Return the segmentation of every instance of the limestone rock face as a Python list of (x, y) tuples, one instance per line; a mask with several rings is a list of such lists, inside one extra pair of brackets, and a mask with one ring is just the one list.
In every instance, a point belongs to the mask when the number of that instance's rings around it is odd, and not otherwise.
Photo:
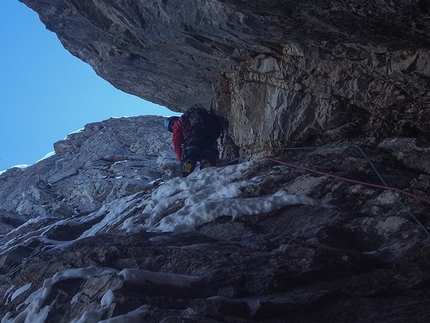
[(228, 155), (236, 155), (238, 145), (243, 158), (232, 164), (197, 171), (185, 179), (178, 178), (178, 164), (161, 117), (139, 117), (115, 119), (94, 123), (54, 144), (55, 154), (26, 169), (13, 168), (0, 175), (0, 315), (2, 322), (98, 322), (111, 319), (116, 322), (334, 322), (430, 322), (429, 300), (430, 232), (429, 61), (429, 1), (333, 0), (329, 1), (153, 0), (21, 0), (38, 13), (48, 29), (56, 33), (67, 50), (91, 65), (99, 75), (120, 89), (180, 112), (195, 104), (214, 108), (229, 121)]
[(0, 210), (28, 218), (42, 216), (67, 217), (83, 212), (91, 212), (111, 201), (137, 192), (146, 187), (151, 186), (151, 182), (164, 176), (168, 178), (179, 174), (178, 164), (172, 151), (171, 136), (163, 127), (163, 117), (145, 116), (146, 117), (115, 118), (86, 125), (83, 129), (54, 144), (55, 154), (23, 170), (14, 167), (0, 176)]
[[(33, 218), (27, 222), (25, 217), (3, 212), (3, 219), (10, 218), (0, 239), (0, 317), (4, 323), (33, 320), (47, 322), (99, 322), (110, 319), (120, 322), (331, 322), (429, 322), (430, 244), (430, 199), (429, 146), (417, 146), (415, 139), (389, 138), (379, 145), (368, 141), (319, 148), (278, 152), (278, 157), (196, 171), (186, 179), (174, 178), (168, 180), (161, 170), (145, 172), (143, 168), (156, 164), (146, 144), (151, 138), (142, 134), (162, 118), (113, 119), (88, 125), (81, 131), (55, 144), (57, 154), (19, 173), (12, 170), (0, 175), (1, 193), (16, 186), (25, 193), (15, 211), (26, 201)], [(193, 219), (201, 219), (201, 223), (189, 231), (178, 225), (174, 230), (161, 230), (161, 226), (144, 227), (148, 222), (171, 224), (174, 215), (185, 224)], [(290, 195), (296, 202), (273, 208), (277, 198)], [(162, 133), (158, 133), (159, 142), (152, 144), (161, 149), (167, 148)], [(157, 176), (165, 176), (164, 180), (148, 181)], [(2, 209), (10, 202), (2, 197)], [(384, 188), (381, 177), (392, 189)], [(263, 205), (266, 212), (254, 211)], [(197, 207), (207, 202), (208, 208)], [(95, 144), (99, 150), (89, 149)]]
[(427, 138), (430, 130), (429, 99), (428, 93), (430, 69), (429, 60), (430, 30), (428, 1), (382, 1), (376, 0), (286, 1), (197, 0), (154, 0), (150, 1), (118, 0), (49, 0), (45, 1), (21, 0), (37, 12), (49, 30), (54, 31), (69, 51), (91, 65), (98, 74), (118, 88), (176, 111), (183, 111), (196, 103), (206, 107), (213, 107), (230, 120), (230, 132), (236, 144), (244, 150), (266, 146), (279, 146), (301, 142), (325, 142), (347, 138), (401, 136)]

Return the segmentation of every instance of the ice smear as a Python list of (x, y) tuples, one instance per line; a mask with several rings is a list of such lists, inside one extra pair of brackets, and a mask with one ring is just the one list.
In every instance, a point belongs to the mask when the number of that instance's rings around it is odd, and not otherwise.
[(111, 304), (116, 302), (117, 301), (111, 289), (109, 289), (103, 296), (101, 300), (101, 306), (104, 307), (109, 306)]
[(107, 274), (115, 274), (119, 271), (111, 268), (106, 268), (89, 267), (85, 268), (78, 268), (61, 271), (57, 273), (51, 278), (44, 280), (43, 286), (29, 296), (24, 303), (28, 307), (15, 318), (10, 318), (11, 314), (9, 313), (2, 319), (1, 323), (24, 323), (28, 322), (35, 323), (43, 323), (48, 315), (50, 308), (49, 306), (42, 307), (44, 303), (49, 296), (52, 290), (52, 286), (59, 281), (75, 278), (82, 278), (87, 279), (91, 277), (100, 276)]
[[(13, 318), (10, 312), (6, 314), (1, 323), (44, 323), (50, 311), (50, 306), (43, 306), (50, 295), (54, 284), (61, 281), (76, 278), (88, 279), (92, 277), (96, 277), (106, 275), (115, 275), (122, 276), (125, 281), (140, 284), (148, 281), (155, 284), (176, 286), (182, 288), (190, 288), (192, 284), (202, 280), (204, 277), (169, 273), (160, 273), (144, 270), (132, 268), (127, 268), (120, 271), (110, 268), (86, 267), (88, 268), (77, 268), (65, 270), (57, 273), (51, 278), (45, 280), (42, 287), (31, 294), (22, 305), (27, 305), (26, 309)], [(149, 312), (149, 305), (142, 306), (135, 310), (124, 315), (101, 321), (102, 318), (111, 304), (117, 301), (113, 292), (109, 289), (103, 296), (100, 301), (101, 308), (97, 310), (87, 311), (79, 318), (75, 318), (71, 323), (93, 323), (97, 322), (112, 323), (129, 323), (139, 322), (147, 316)], [(28, 284), (17, 290), (12, 297), (16, 297), (29, 288), (31, 284)], [(80, 295), (75, 295), (71, 301), (72, 305)]]
[[(95, 235), (101, 232), (106, 232), (123, 221), (128, 216), (130, 212), (134, 212), (136, 207), (141, 207), (142, 200), (136, 198), (137, 192), (136, 194), (119, 199), (106, 204), (96, 211), (88, 215), (55, 221), (48, 225), (45, 225), (40, 231), (36, 232), (32, 230), (25, 230), (25, 232), (17, 235), (15, 231), (22, 230), (27, 226), (30, 226), (40, 221), (45, 221), (49, 217), (41, 218), (42, 217), (30, 219), (20, 226), (7, 234), (13, 237), (0, 247), (0, 252), (5, 253), (18, 244), (26, 244), (35, 238), (46, 244), (46, 249), (63, 249), (78, 240)], [(50, 232), (54, 227), (63, 226), (78, 226), (86, 222), (90, 222), (100, 217), (104, 217), (102, 220), (95, 224), (89, 229), (83, 232), (81, 236), (74, 240), (64, 241), (55, 240), (47, 238), (46, 234)]]
[[(3, 253), (9, 252), (8, 251), (19, 243), (18, 241), (22, 241), (21, 244), (25, 244), (27, 238), (31, 240), (34, 236), (34, 231), (30, 229), (26, 230), (21, 230), (24, 228), (28, 226), (31, 227), (31, 225), (40, 221), (40, 218), (31, 218), (20, 226), (14, 229), (7, 234), (13, 237), (13, 238), (7, 240), (7, 242), (1, 246), (0, 247), (0, 251)], [(26, 232), (22, 234), (14, 234), (19, 230)]]
[(251, 198), (223, 199), (212, 199), (209, 201), (204, 201), (191, 206), (185, 207), (174, 213), (165, 217), (153, 226), (163, 232), (170, 231), (188, 231), (206, 222), (208, 222), (222, 215), (230, 216), (234, 219), (239, 216), (250, 215), (256, 215), (273, 211), (286, 206), (302, 204), (312, 205), (316, 204), (314, 200), (304, 195), (290, 195), (283, 191), (279, 191), (276, 193), (266, 197)]
[(146, 281), (161, 285), (170, 285), (182, 288), (185, 287), (190, 288), (192, 283), (195, 283), (202, 280), (202, 277), (196, 276), (192, 276), (179, 274), (167, 273), (161, 273), (138, 269), (131, 268), (127, 268), (118, 273), (118, 275), (122, 275), (125, 281), (135, 283), (143, 283)]
[[(70, 323), (95, 323), (100, 321), (108, 309), (109, 306), (113, 303), (117, 301), (111, 289), (109, 289), (103, 296), (100, 302), (102, 308), (98, 310), (87, 311), (83, 313), (81, 317), (78, 320), (77, 318), (71, 321)], [(79, 293), (75, 295), (74, 299), (72, 299), (72, 304), (76, 302), (76, 298), (78, 298), (81, 293)]]
[(27, 290), (31, 287), (32, 283), (29, 283), (21, 287), (14, 292), (11, 297), (11, 300), (13, 300), (21, 294)]
[[(134, 211), (134, 207), (130, 207), (130, 203), (135, 203), (140, 204), (136, 201), (136, 196), (140, 193), (136, 193), (136, 194), (119, 199), (105, 205), (99, 210), (94, 214), (100, 217), (103, 213), (107, 213), (103, 220), (93, 226), (82, 234), (78, 239), (82, 239), (87, 237), (94, 236), (98, 233), (103, 230), (107, 230), (113, 227), (117, 224), (121, 222), (128, 214)], [(128, 211), (124, 212), (126, 208)]]
[(107, 309), (106, 308), (102, 308), (102, 309), (90, 311), (86, 311), (81, 317), (81, 318), (77, 320), (75, 319), (70, 322), (71, 323), (95, 323), (100, 322)]
[[(42, 236), (54, 225), (77, 225), (103, 216), (103, 219), (81, 235), (77, 240), (103, 232), (107, 232), (111, 228), (122, 224), (122, 228), (130, 232), (149, 231), (183, 231), (192, 230), (201, 224), (215, 219), (220, 216), (230, 216), (234, 218), (245, 215), (252, 215), (270, 212), (288, 205), (301, 204), (316, 205), (318, 202), (304, 195), (291, 195), (282, 190), (264, 197), (246, 198), (241, 197), (243, 189), (256, 184), (260, 181), (261, 177), (242, 180), (243, 174), (255, 161), (221, 168), (211, 168), (195, 172), (185, 179), (176, 178), (166, 182), (153, 192), (151, 196), (143, 196), (139, 198), (138, 193), (107, 204), (97, 211), (84, 217), (57, 221), (44, 229), (38, 239), (58, 248), (62, 248), (73, 241), (54, 241)], [(120, 272), (110, 268), (86, 268), (70, 269), (56, 273), (52, 278), (46, 279), (42, 287), (31, 294), (21, 306), (26, 309), (13, 319), (10, 312), (2, 319), (0, 323), (23, 323), (27, 322), (38, 323), (43, 323), (49, 314), (50, 306), (42, 306), (51, 293), (53, 285), (60, 281), (75, 278), (86, 278), (110, 274), (116, 274), (122, 276), (125, 281), (138, 284), (147, 281), (156, 284), (170, 285), (182, 288), (189, 288), (194, 283), (200, 281), (203, 277), (168, 273), (160, 273), (130, 268), (124, 269)], [(94, 322), (113, 323), (119, 322), (123, 323), (143, 321), (149, 312), (149, 306), (143, 306), (127, 314), (106, 320), (100, 321), (110, 304), (116, 301), (113, 292), (109, 290), (100, 301), (101, 309), (85, 312), (81, 317), (74, 319), (74, 323), (90, 323)], [(15, 298), (29, 287), (23, 286), (11, 296)], [(136, 211), (142, 209), (142, 213), (131, 217)], [(76, 302), (79, 296), (75, 296), (70, 303)], [(12, 245), (7, 244), (0, 249), (10, 248)], [(20, 239), (30, 239), (25, 234)], [(33, 220), (29, 220), (26, 226)]]
[[(195, 172), (184, 179), (176, 178), (165, 183), (155, 190), (142, 213), (126, 220), (122, 226), (126, 231), (135, 233), (143, 230), (150, 231), (174, 232), (191, 231), (203, 223), (211, 221), (221, 216), (230, 216), (234, 219), (239, 216), (267, 213), (289, 205), (303, 204), (316, 205), (316, 201), (304, 195), (291, 195), (281, 190), (272, 195), (253, 198), (240, 198), (243, 189), (260, 181), (259, 177), (247, 180), (239, 180), (245, 170), (249, 169), (251, 163), (255, 163), (255, 161), (221, 168), (211, 168)], [(172, 214), (168, 209), (177, 209)]]

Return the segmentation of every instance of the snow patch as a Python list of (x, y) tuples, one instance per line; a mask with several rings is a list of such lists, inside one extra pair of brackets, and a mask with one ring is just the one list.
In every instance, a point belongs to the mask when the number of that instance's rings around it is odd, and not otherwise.
[[(316, 201), (304, 195), (293, 195), (281, 190), (271, 195), (252, 198), (240, 198), (243, 189), (259, 182), (261, 178), (257, 177), (247, 180), (238, 180), (254, 161), (222, 168), (212, 168), (196, 171), (186, 178), (176, 178), (166, 182), (153, 192), (142, 213), (132, 217), (124, 221), (122, 228), (128, 232), (136, 233), (144, 230), (149, 231), (176, 232), (190, 231), (202, 224), (213, 220), (221, 216), (230, 216), (234, 219), (240, 216), (267, 213), (289, 205), (305, 204), (310, 205), (317, 205)], [(169, 209), (177, 208), (176, 212), (169, 212)]]
[[(121, 222), (129, 213), (134, 211), (134, 208), (130, 207), (130, 202), (133, 202), (135, 200), (135, 196), (140, 193), (136, 193), (135, 195), (130, 196), (119, 199), (105, 205), (101, 209), (94, 213), (94, 217), (101, 216), (105, 213), (106, 214), (103, 220), (93, 226), (82, 234), (78, 239), (82, 239), (87, 237), (94, 236), (103, 230), (107, 230), (113, 227), (117, 224)], [(124, 212), (126, 208), (128, 211)]]
[[(43, 305), (51, 293), (53, 285), (58, 282), (61, 281), (74, 278), (82, 278), (87, 279), (91, 277), (100, 276), (107, 274), (115, 274), (119, 271), (111, 268), (104, 268), (90, 267), (86, 268), (81, 268), (64, 270), (57, 273), (51, 278), (44, 280), (43, 286), (29, 296), (23, 304), (28, 307), (15, 318), (11, 318), (11, 312), (7, 313), (0, 323), (24, 323), (28, 322), (35, 323), (43, 323), (49, 314), (50, 306), (46, 306), (42, 308)], [(79, 323), (88, 322), (90, 321), (82, 321)]]
[[(25, 242), (35, 238), (47, 244), (46, 248), (55, 248), (62, 249), (77, 240), (120, 228), (133, 233), (142, 231), (169, 232), (191, 231), (202, 224), (213, 220), (221, 216), (229, 216), (235, 219), (240, 216), (255, 215), (266, 213), (291, 205), (303, 204), (308, 205), (320, 205), (319, 201), (302, 194), (310, 190), (300, 182), (296, 182), (296, 191), (288, 191), (280, 190), (270, 195), (258, 197), (243, 197), (244, 190), (257, 185), (262, 180), (261, 176), (243, 180), (243, 175), (257, 160), (220, 168), (215, 167), (196, 171), (186, 178), (175, 178), (160, 184), (150, 195), (143, 192), (112, 201), (89, 215), (51, 222), (35, 234), (28, 232), (15, 236), (0, 248), (3, 253), (20, 241)], [(42, 287), (31, 294), (17, 309), (22, 310), (14, 319), (9, 312), (0, 323), (41, 323), (45, 321), (50, 311), (50, 306), (44, 306), (46, 301), (51, 294), (55, 283), (68, 279), (79, 278), (87, 279), (91, 277), (106, 275), (121, 275), (125, 281), (135, 284), (141, 284), (148, 282), (159, 285), (167, 285), (183, 288), (190, 288), (192, 284), (201, 281), (204, 277), (170, 273), (162, 273), (133, 268), (126, 268), (120, 271), (110, 268), (87, 267), (64, 270), (45, 280)], [(145, 305), (124, 315), (101, 321), (111, 304), (117, 302), (113, 290), (108, 290), (100, 300), (100, 308), (89, 311), (74, 319), (72, 323), (116, 323), (141, 322), (149, 315), (149, 306)], [(56, 241), (46, 237), (54, 226), (78, 226), (91, 221), (97, 222), (73, 241)], [(31, 287), (30, 283), (18, 289), (11, 295), (13, 288), (6, 293), (12, 301)], [(399, 227), (402, 222), (393, 220), (379, 225), (378, 230), (386, 230)], [(161, 235), (151, 238), (152, 243), (165, 242), (169, 237)], [(41, 219), (31, 219), (20, 227), (22, 229)], [(81, 291), (70, 300), (72, 305), (80, 299)], [(195, 248), (199, 245), (191, 245), (183, 248)]]
[(53, 151), (48, 153), (45, 155), (45, 156), (35, 162), (37, 163), (43, 160), (55, 155), (55, 151)]
[(21, 287), (14, 292), (11, 297), (11, 300), (13, 300), (17, 297), (23, 293), (31, 287), (32, 283), (29, 283)]
[(72, 320), (70, 323), (95, 323), (100, 322), (102, 318), (106, 311), (106, 308), (103, 308), (98, 310), (88, 311), (84, 312), (81, 318)]
[(111, 305), (111, 304), (116, 302), (117, 301), (111, 289), (109, 289), (103, 296), (101, 300), (101, 306), (103, 307), (107, 307)]

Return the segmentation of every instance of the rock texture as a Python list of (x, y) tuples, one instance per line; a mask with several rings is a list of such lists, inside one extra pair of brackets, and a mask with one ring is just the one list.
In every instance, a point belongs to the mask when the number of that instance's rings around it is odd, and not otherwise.
[[(0, 176), (0, 209), (4, 214), (13, 213), (25, 218), (44, 216), (68, 217), (81, 213), (88, 213), (99, 209), (102, 205), (122, 197), (130, 195), (152, 185), (151, 182), (164, 176), (168, 178), (179, 174), (178, 164), (172, 151), (171, 136), (163, 127), (163, 117), (147, 117), (113, 118), (105, 121), (88, 124), (81, 130), (54, 144), (55, 155), (45, 159), (25, 169), (11, 168)], [(17, 218), (16, 223), (20, 224)]]
[[(214, 179), (201, 183), (196, 175), (180, 180), (170, 141), (170, 134), (163, 130), (161, 117), (140, 117), (108, 120), (94, 123), (54, 144), (56, 154), (26, 169), (13, 168), (0, 175), (0, 286), (2, 323), (39, 322), (165, 322), (367, 322), (429, 322), (430, 280), (430, 200), (429, 33), (429, 2), (425, 0), (244, 1), (238, 0), (84, 0), (21, 0), (37, 12), (48, 29), (55, 32), (67, 50), (91, 65), (99, 75), (120, 89), (180, 112), (195, 104), (214, 108), (229, 121), (230, 155), (236, 155), (235, 143), (249, 162), (203, 170)], [(224, 177), (229, 179), (217, 190), (226, 197), (213, 205), (212, 213), (224, 206), (214, 220), (206, 221), (189, 232), (161, 232), (137, 229), (148, 207), (158, 208), (158, 217), (163, 220), (194, 203)], [(260, 201), (279, 192), (301, 196), (309, 203), (285, 206), (260, 214), (240, 215), (234, 205)], [(167, 185), (178, 186), (169, 196), (158, 196)], [(328, 147), (293, 149), (297, 147), (330, 143)], [(233, 178), (224, 176), (240, 167)], [(266, 155), (277, 159), (254, 160)], [(226, 193), (234, 186), (233, 198)], [(193, 186), (195, 195), (186, 190)]]
[(286, 0), (282, 1), (200, 0), (155, 0), (151, 1), (117, 0), (49, 0), (45, 1), (21, 0), (37, 12), (49, 30), (54, 31), (67, 49), (73, 54), (89, 63), (99, 75), (121, 90), (165, 106), (175, 111), (183, 111), (196, 103), (207, 107), (212, 106), (230, 120), (230, 132), (234, 141), (244, 151), (260, 147), (289, 145), (299, 142), (328, 142), (342, 138), (402, 136), (428, 138), (430, 129), (429, 95), (430, 3), (426, 0), (403, 1), (355, 0), (305, 1)]
[[(197, 196), (180, 194), (191, 184), (197, 185), (197, 177), (167, 179), (175, 176), (176, 166), (168, 139), (160, 117), (136, 117), (108, 120), (88, 125), (82, 130), (55, 144), (56, 154), (24, 170), (12, 169), (0, 176), (2, 197), (1, 204), (4, 233), (0, 239), (1, 300), (0, 315), (2, 323), (21, 322), (27, 317), (45, 322), (97, 322), (111, 318), (124, 322), (132, 316), (132, 322), (389, 322), (427, 322), (430, 318), (428, 307), (430, 276), (430, 236), (423, 228), (429, 229), (430, 147), (417, 145), (417, 139), (389, 138), (378, 144), (372, 140), (315, 149), (277, 151), (277, 159), (268, 159), (210, 169), (214, 182), (232, 167), (242, 167), (242, 171), (222, 185), (242, 187), (232, 200), (226, 193), (226, 202), (252, 201), (281, 190), (289, 194), (304, 194), (317, 202), (308, 205), (288, 206), (262, 214), (235, 216), (220, 212), (214, 221), (204, 222), (194, 230), (180, 233), (124, 230), (124, 224), (143, 213), (147, 205), (163, 204), (160, 217), (165, 217), (198, 200)], [(178, 196), (173, 204), (165, 205), (154, 197), (171, 181), (176, 181), (178, 189), (165, 199)], [(384, 186), (377, 174), (397, 190), (391, 192), (371, 185)], [(202, 181), (195, 194), (206, 192), (212, 184)]]

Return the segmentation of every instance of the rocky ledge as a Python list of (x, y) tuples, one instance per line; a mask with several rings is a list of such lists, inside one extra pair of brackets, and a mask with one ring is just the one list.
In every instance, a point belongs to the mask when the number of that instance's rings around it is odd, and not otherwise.
[(2, 323), (43, 322), (325, 322), (426, 322), (430, 320), (429, 226), (430, 150), (428, 140), (430, 133), (430, 42), (429, 1), (332, 0), (328, 1), (157, 0), (145, 1), (123, 0), (21, 0), (36, 11), (49, 30), (54, 31), (66, 49), (92, 66), (99, 75), (121, 90), (165, 106), (174, 111), (183, 111), (195, 104), (214, 109), (228, 120), (233, 156), (239, 147), (242, 158), (179, 179), (170, 141), (159, 117), (110, 120), (85, 126), (83, 130), (54, 145), (56, 154), (24, 170), (12, 169), (0, 175), (0, 286)]
[[(127, 179), (117, 178), (118, 184), (128, 180), (141, 183), (134, 191), (108, 197), (90, 209), (67, 216), (56, 212), (34, 218), (1, 236), (2, 297), (0, 314), (4, 323), (36, 319), (42, 322), (236, 322), (423, 322), (429, 321), (430, 247), (429, 223), (430, 148), (419, 144), (415, 139), (391, 138), (378, 143), (370, 137), (367, 141), (337, 144), (329, 147), (264, 151), (265, 157), (251, 161), (197, 171), (184, 180), (159, 171), (159, 179), (148, 183), (141, 172), (128, 172)], [(81, 150), (50, 157), (45, 162), (74, 159), (94, 138), (82, 136), (80, 140), (72, 140)], [(112, 178), (95, 176), (87, 186), (112, 187)], [(122, 120), (131, 129), (143, 127), (143, 119)], [(69, 182), (64, 169), (55, 175), (62, 177), (52, 189), (62, 189), (61, 181)], [(96, 124), (106, 132), (121, 119)], [(102, 160), (87, 158), (86, 169), (94, 169)], [(112, 169), (115, 162), (104, 158), (104, 169)], [(4, 173), (0, 178), (4, 183), (12, 180)], [(128, 151), (129, 160), (136, 160), (137, 156)], [(15, 178), (24, 179), (27, 169)], [(67, 147), (62, 141), (55, 146)]]

